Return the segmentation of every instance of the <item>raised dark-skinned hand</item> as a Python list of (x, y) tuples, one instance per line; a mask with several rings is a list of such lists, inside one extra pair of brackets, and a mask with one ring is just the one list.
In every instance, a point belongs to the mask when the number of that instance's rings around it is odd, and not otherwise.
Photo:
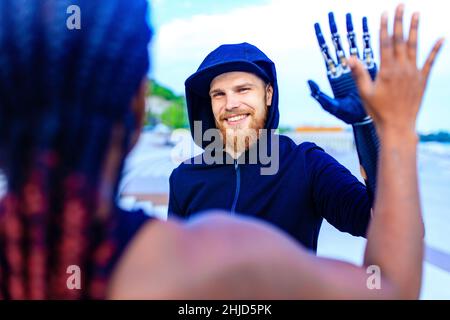
[(376, 123), (378, 132), (388, 127), (392, 129), (407, 130), (415, 134), (415, 124), (422, 100), (435, 59), (441, 48), (444, 41), (442, 38), (437, 41), (426, 60), (422, 68), (417, 67), (417, 44), (419, 20), (419, 14), (415, 12), (412, 16), (408, 39), (404, 37), (403, 25), (404, 5), (399, 5), (396, 9), (393, 34), (388, 34), (388, 18), (386, 13), (382, 14), (380, 33), (380, 46), (381, 62), (379, 74), (374, 82), (363, 65), (355, 58), (350, 59), (349, 62), (365, 108)]

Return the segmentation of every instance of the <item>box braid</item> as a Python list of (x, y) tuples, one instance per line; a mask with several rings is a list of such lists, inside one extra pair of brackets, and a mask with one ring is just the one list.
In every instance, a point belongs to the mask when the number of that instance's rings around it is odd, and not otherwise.
[[(115, 209), (105, 217), (100, 215), (98, 199), (102, 171), (110, 145), (120, 143), (122, 168), (132, 131), (136, 127), (130, 106), (132, 100), (149, 68), (148, 45), (151, 38), (151, 31), (148, 24), (147, 0), (0, 0), (0, 167), (7, 179), (7, 193), (0, 202), (0, 299), (71, 299), (104, 298), (110, 263), (117, 251), (113, 232), (117, 213)], [(78, 265), (82, 271), (82, 290), (70, 290), (66, 283), (69, 276), (66, 268), (71, 265)], [(68, 18), (67, 9), (70, 5), (78, 5), (81, 10), (81, 30), (69, 30), (65, 24)]]

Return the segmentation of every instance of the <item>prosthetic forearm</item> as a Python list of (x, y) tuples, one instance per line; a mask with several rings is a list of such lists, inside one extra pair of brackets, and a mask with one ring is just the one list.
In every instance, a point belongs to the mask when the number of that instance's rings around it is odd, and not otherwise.
[(372, 202), (373, 204), (376, 187), (377, 164), (379, 151), (379, 141), (375, 126), (372, 120), (368, 117), (366, 121), (354, 124), (353, 127), (354, 137), (361, 169), (361, 173), (366, 183), (367, 189)]
[[(353, 129), (356, 147), (361, 168), (361, 173), (365, 181), (373, 205), (376, 188), (377, 168), (379, 149), (379, 140), (375, 125), (369, 115), (364, 121), (353, 124)], [(370, 41), (370, 35), (368, 27), (367, 18), (363, 18), (363, 45), (364, 43), (363, 59), (373, 80), (375, 80), (377, 72), (377, 67), (374, 61), (374, 56)], [(348, 37), (350, 45), (350, 50), (352, 53), (352, 47), (357, 49), (351, 16), (348, 13), (347, 18)]]

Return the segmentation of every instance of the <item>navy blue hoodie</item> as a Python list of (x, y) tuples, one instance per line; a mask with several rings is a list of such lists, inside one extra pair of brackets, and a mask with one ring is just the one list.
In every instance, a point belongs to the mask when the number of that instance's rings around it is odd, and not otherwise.
[[(241, 160), (248, 156), (249, 150), (236, 161), (228, 161), (211, 164), (203, 159), (203, 155), (182, 164), (172, 172), (170, 180), (169, 214), (184, 218), (203, 211), (213, 209), (223, 209), (230, 212), (258, 217), (279, 227), (311, 250), (316, 251), (319, 232), (323, 218), (341, 231), (357, 236), (365, 236), (370, 218), (371, 208), (371, 201), (365, 186), (361, 183), (344, 167), (319, 147), (312, 143), (303, 143), (297, 146), (288, 136), (276, 135), (279, 145), (279, 169), (275, 175), (262, 175), (261, 168), (269, 166), (258, 158), (256, 163), (251, 164)], [(202, 121), (202, 131), (216, 127), (209, 95), (209, 86), (213, 78), (225, 72), (240, 71), (250, 72), (271, 83), (274, 90), (272, 103), (268, 110), (265, 129), (277, 129), (279, 120), (277, 76), (274, 63), (256, 47), (248, 43), (232, 45), (222, 45), (207, 56), (197, 71), (186, 82), (186, 95), (188, 112), (192, 135), (197, 140), (198, 136), (194, 134), (194, 121)], [(211, 142), (205, 141), (194, 141), (200, 146), (204, 148)], [(225, 161), (232, 158), (223, 151)], [(268, 143), (270, 148), (273, 136), (269, 135)]]

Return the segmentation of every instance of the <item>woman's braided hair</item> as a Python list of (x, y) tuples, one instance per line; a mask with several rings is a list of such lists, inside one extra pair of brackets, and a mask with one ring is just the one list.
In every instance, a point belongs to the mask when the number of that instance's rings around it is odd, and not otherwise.
[[(114, 227), (115, 210), (105, 218), (98, 216), (102, 171), (111, 142), (119, 140), (122, 165), (132, 132), (136, 127), (130, 104), (149, 68), (148, 44), (151, 38), (148, 16), (147, 0), (0, 0), (0, 168), (7, 180), (7, 193), (0, 202), (0, 299), (59, 299), (104, 298), (108, 278), (108, 264), (114, 255), (116, 247), (111, 231)], [(82, 271), (82, 290), (70, 290), (67, 285), (67, 266), (79, 266)], [(68, 30), (68, 6), (77, 5), (81, 13), (81, 29)], [(119, 124), (122, 134), (116, 135)]]

